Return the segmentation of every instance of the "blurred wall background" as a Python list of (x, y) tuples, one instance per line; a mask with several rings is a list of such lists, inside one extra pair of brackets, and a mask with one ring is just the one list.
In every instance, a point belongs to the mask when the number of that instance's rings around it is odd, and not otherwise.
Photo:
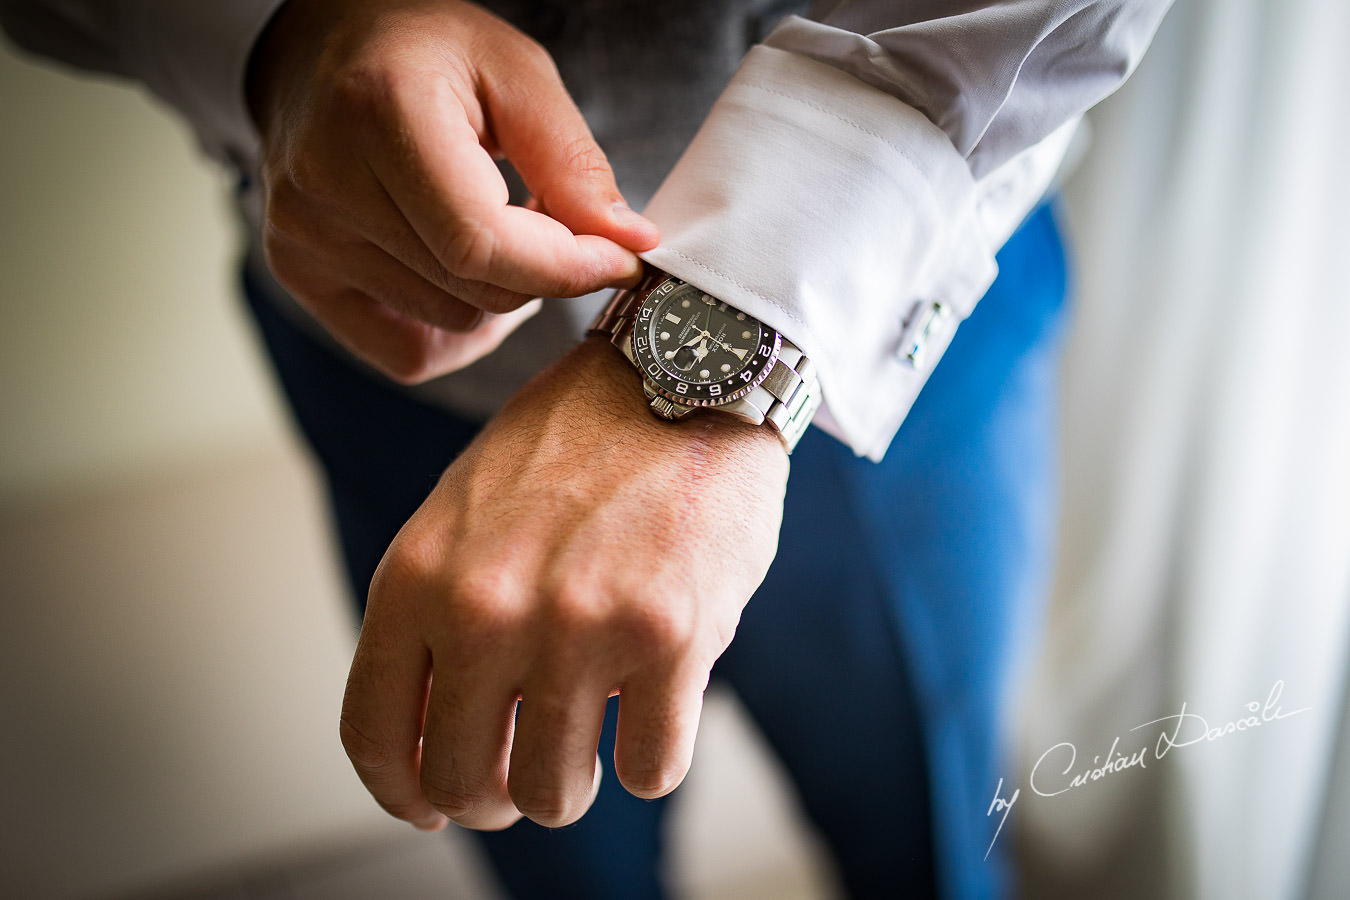
[(0, 329), (0, 681), (1, 885), (13, 897), (109, 896), (246, 859), (389, 833), (351, 778), (336, 739), (336, 716), (353, 629), (342, 608), (308, 471), (289, 436), (234, 296), (228, 185), (195, 155), (185, 128), (127, 88), (70, 77), (17, 60), (7, 46), (0, 56), (0, 190), (4, 240), (0, 244), (4, 325)]
[[(1021, 749), (1003, 794), (1023, 788), (1010, 820), (1035, 896), (1331, 897), (1346, 884), (1350, 764), (1344, 664), (1350, 632), (1350, 305), (1337, 262), (1346, 245), (1345, 102), (1350, 7), (1338, 0), (1180, 0), (1136, 78), (1095, 116), (1095, 145), (1067, 191), (1081, 279), (1065, 375), (1064, 556), (1046, 644), (1039, 651), (1013, 729)], [(313, 475), (286, 427), (234, 294), (229, 185), (195, 156), (185, 130), (130, 89), (60, 75), (17, 59), (0, 49), (0, 304), (0, 886), (22, 898), (182, 896), (204, 883), (240, 885), (237, 897), (485, 896), (472, 856), (444, 839), (419, 842), (373, 807), (346, 765), (334, 727), (354, 632), (335, 575)], [(714, 697), (683, 807), (676, 866), (696, 897), (823, 896), (830, 884), (767, 761), (728, 703)], [(1038, 755), (1058, 741), (1073, 741), (1089, 759), (1137, 724), (1189, 707), (1226, 722), (1283, 678), (1289, 707), (1314, 711), (1261, 733), (1189, 748), (1144, 771), (1130, 770), (1066, 797), (1035, 797), (1026, 780)], [(291, 859), (334, 872), (309, 894), (275, 880)], [(355, 858), (391, 861), (362, 882), (350, 866)], [(745, 834), (763, 835), (754, 853), (737, 855)]]
[(224, 176), (194, 156), (186, 130), (126, 88), (63, 76), (17, 60), (7, 45), (0, 61), (0, 149), (4, 236), (0, 251), (5, 320), (0, 340), (0, 414), (5, 424), (0, 440), (0, 501), (10, 504), (225, 455), (279, 439), (278, 414), (236, 310), (230, 253), (234, 240)]

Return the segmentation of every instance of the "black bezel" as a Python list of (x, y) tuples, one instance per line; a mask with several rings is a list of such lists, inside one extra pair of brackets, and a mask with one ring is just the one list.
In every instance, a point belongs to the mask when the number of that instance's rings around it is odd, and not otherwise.
[(779, 332), (748, 316), (761, 330), (760, 345), (746, 367), (721, 380), (702, 383), (687, 381), (671, 373), (656, 359), (649, 334), (649, 330), (656, 307), (671, 294), (688, 283), (671, 276), (661, 280), (649, 290), (635, 313), (631, 340), (633, 357), (639, 369), (658, 394), (676, 403), (693, 407), (716, 407), (731, 403), (747, 395), (766, 379), (780, 355), (782, 339)]

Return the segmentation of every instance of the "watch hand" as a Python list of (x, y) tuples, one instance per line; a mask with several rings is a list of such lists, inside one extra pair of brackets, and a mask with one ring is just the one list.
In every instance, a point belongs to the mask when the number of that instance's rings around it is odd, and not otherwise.
[(744, 360), (745, 356), (748, 352), (748, 349), (739, 349), (724, 341), (712, 338), (714, 342), (727, 351), (735, 355), (740, 359)]
[(696, 342), (705, 339), (707, 335), (706, 332), (698, 332), (693, 338), (681, 345), (681, 348), (690, 346)]

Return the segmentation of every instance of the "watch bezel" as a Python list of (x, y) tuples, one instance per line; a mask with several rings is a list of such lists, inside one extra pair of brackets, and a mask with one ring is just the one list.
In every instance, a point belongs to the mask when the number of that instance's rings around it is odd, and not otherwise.
[[(762, 358), (764, 363), (747, 382), (740, 379), (743, 369), (723, 379), (704, 383), (685, 381), (667, 371), (656, 358), (647, 331), (657, 306), (670, 294), (689, 283), (668, 274), (646, 291), (635, 312), (629, 341), (633, 360), (646, 381), (658, 395), (678, 405), (697, 408), (715, 408), (728, 405), (747, 396), (766, 380), (779, 358), (782, 347), (782, 336), (777, 330), (750, 316), (761, 330), (760, 345), (750, 365), (757, 365)], [(768, 346), (772, 349), (767, 358), (759, 351)], [(722, 393), (713, 394), (714, 387)]]

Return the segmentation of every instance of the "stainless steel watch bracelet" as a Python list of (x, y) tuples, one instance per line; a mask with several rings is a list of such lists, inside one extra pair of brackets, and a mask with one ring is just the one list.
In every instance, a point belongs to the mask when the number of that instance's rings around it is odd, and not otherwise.
[[(781, 345), (776, 359), (764, 379), (745, 396), (723, 405), (699, 407), (730, 413), (755, 424), (768, 423), (778, 434), (790, 455), (813, 418), (821, 399), (815, 366), (796, 345), (780, 333)], [(618, 291), (597, 318), (588, 333), (605, 335), (635, 365), (632, 348), (632, 333), (638, 309), (652, 288), (669, 276), (659, 272), (648, 275), (635, 289)], [(652, 398), (652, 406), (670, 419), (675, 410), (692, 411), (667, 397), (657, 395)], [(662, 409), (658, 402), (671, 409)]]

